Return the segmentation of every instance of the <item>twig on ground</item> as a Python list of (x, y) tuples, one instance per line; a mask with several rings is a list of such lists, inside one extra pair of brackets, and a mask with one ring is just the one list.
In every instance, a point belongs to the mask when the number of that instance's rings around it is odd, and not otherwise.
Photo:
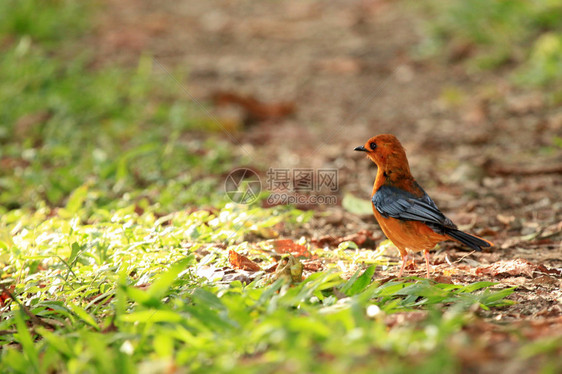
[(32, 323), (38, 325), (51, 329), (55, 329), (55, 326), (52, 325), (42, 320), (31, 312), (26, 306), (17, 299), (5, 285), (1, 285), (2, 291), (8, 295), (12, 300), (18, 304), (21, 309), (30, 319)]

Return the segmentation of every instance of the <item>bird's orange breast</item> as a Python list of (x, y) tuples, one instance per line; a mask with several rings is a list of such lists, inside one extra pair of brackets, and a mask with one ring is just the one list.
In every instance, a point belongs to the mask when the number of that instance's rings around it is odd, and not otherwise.
[(423, 222), (415, 221), (406, 221), (388, 217), (383, 217), (373, 205), (374, 215), (378, 222), (382, 230), (387, 237), (399, 250), (403, 254), (407, 253), (404, 250), (408, 249), (415, 252), (432, 249), (438, 243), (449, 238), (435, 232)]

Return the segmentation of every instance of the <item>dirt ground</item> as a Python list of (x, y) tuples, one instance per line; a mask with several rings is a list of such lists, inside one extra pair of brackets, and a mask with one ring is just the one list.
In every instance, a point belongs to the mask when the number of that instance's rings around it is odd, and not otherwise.
[[(463, 229), (493, 240), (495, 247), (482, 253), (470, 253), (453, 243), (444, 243), (432, 257), (435, 278), (458, 283), (491, 280), (518, 288), (512, 297), (518, 304), (488, 313), (488, 319), (540, 324), (551, 333), (562, 330), (562, 152), (551, 140), (562, 135), (562, 108), (551, 107), (539, 92), (522, 91), (512, 86), (504, 71), (468, 74), (459, 55), (422, 61), (414, 54), (422, 36), (423, 20), (411, 2), (371, 1), (194, 1), (105, 0), (108, 5), (90, 39), (97, 49), (100, 64), (109, 61), (134, 66), (142, 53), (150, 53), (156, 58), (155, 73), (166, 74), (161, 68), (186, 70), (186, 100), (206, 103), (201, 112), (233, 124), (235, 142), (256, 161), (255, 166), (263, 169), (263, 165), (279, 168), (338, 168), (340, 201), (346, 192), (368, 200), (376, 168), (352, 149), (380, 133), (393, 133), (405, 144), (414, 176), (449, 217)], [(323, 236), (344, 237), (367, 229), (376, 241), (384, 238), (373, 217), (348, 214), (339, 205), (323, 208), (307, 226), (283, 234), (296, 240), (302, 235), (321, 242)], [(420, 257), (410, 274), (423, 275), (423, 263)], [(381, 279), (395, 273), (396, 267), (376, 273)]]

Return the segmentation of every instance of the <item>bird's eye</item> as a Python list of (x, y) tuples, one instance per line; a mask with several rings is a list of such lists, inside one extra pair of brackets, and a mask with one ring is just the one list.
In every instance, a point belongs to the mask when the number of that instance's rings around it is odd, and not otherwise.
[(371, 142), (369, 146), (370, 146), (371, 150), (375, 150), (375, 149), (377, 146), (375, 142)]

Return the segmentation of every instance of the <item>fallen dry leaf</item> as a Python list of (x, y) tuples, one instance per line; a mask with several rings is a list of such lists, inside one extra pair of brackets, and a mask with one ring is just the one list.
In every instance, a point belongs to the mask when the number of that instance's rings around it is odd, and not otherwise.
[(212, 99), (216, 106), (221, 107), (221, 106), (234, 105), (238, 106), (244, 109), (246, 116), (246, 122), (250, 123), (271, 120), (278, 120), (284, 117), (294, 114), (295, 110), (295, 104), (291, 102), (267, 103), (260, 101), (253, 97), (241, 95), (237, 93), (231, 92), (219, 91), (213, 94)]
[(233, 250), (229, 250), (229, 261), (231, 265), (235, 268), (244, 270), (255, 271), (260, 271), (261, 267), (257, 264), (245, 256), (241, 255)]
[(554, 274), (559, 276), (562, 275), (562, 269), (550, 268), (548, 268), (542, 264), (540, 264), (537, 266), (537, 270), (544, 273), (549, 274)]
[[(523, 333), (526, 338), (533, 340), (551, 336), (558, 336), (562, 335), (562, 316), (558, 315), (552, 316), (543, 315), (543, 319), (527, 321), (520, 321), (517, 323), (522, 330)], [(557, 312), (560, 313), (561, 309), (558, 307), (555, 313)]]
[(445, 275), (437, 275), (437, 276), (433, 278), (433, 280), (439, 283), (453, 284), (452, 277), (444, 274)]
[(274, 240), (270, 240), (265, 243), (272, 246), (274, 251), (279, 254), (292, 254), (293, 256), (300, 257), (298, 256), (310, 258), (312, 255), (305, 246), (297, 243), (290, 239), (278, 239)]
[(2, 169), (9, 170), (17, 168), (25, 168), (30, 165), (29, 161), (25, 160), (21, 158), (7, 157), (5, 157), (0, 159), (0, 168)]
[(513, 222), (515, 221), (516, 217), (512, 215), (509, 215), (497, 214), (496, 219), (497, 217), (498, 221), (507, 226), (508, 226)]
[(316, 272), (320, 271), (324, 269), (324, 266), (321, 261), (316, 259), (312, 259), (312, 260), (301, 261), (303, 265), (305, 270), (312, 272)]
[(4, 307), (11, 298), (11, 291), (12, 293), (15, 289), (15, 285), (12, 285), (8, 287), (6, 288), (8, 289), (4, 288), (3, 290), (0, 294), (0, 307)]
[(543, 230), (540, 236), (544, 238), (556, 235), (562, 231), (562, 222), (558, 222), (547, 227)]
[(514, 260), (504, 260), (496, 262), (489, 266), (481, 267), (475, 270), (477, 275), (489, 275), (496, 276), (500, 275), (505, 276), (516, 276), (523, 275), (531, 278), (534, 271), (538, 269), (537, 265), (531, 263), (525, 260), (521, 259)]
[(533, 279), (532, 283), (538, 285), (548, 286), (557, 285), (561, 282), (555, 278), (547, 275), (542, 275), (538, 277), (534, 279)]
[(266, 273), (273, 273), (277, 270), (278, 264), (279, 263), (274, 263), (274, 264), (265, 269), (264, 269)]

